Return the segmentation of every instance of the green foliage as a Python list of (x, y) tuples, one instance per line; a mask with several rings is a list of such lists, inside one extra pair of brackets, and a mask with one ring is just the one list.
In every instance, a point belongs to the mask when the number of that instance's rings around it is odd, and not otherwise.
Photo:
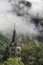
[(8, 45), (9, 45), (10, 40), (5, 37), (4, 36), (0, 34), (0, 63), (2, 61), (5, 50), (7, 46)]
[(23, 61), (25, 65), (43, 65), (43, 50), (39, 47), (32, 45), (28, 45), (24, 47), (23, 46), (21, 53), (22, 61)]
[(7, 46), (4, 53), (3, 58), (4, 62), (6, 60), (8, 60), (6, 59), (10, 57), (9, 46)]
[(11, 41), (5, 37), (4, 36), (0, 34), (0, 48), (4, 47), (3, 48), (5, 49), (9, 43)]
[[(39, 47), (37, 45), (36, 42), (34, 42), (33, 38), (31, 38), (27, 36), (25, 37), (25, 36), (23, 36), (22, 35), (20, 37), (19, 36), (17, 41), (18, 45), (20, 45), (22, 49), (20, 54), (19, 55), (21, 57), (21, 60), (19, 58), (15, 57), (14, 58), (9, 58), (10, 56), (9, 56), (9, 47), (7, 45), (9, 45), (10, 41), (6, 38), (5, 37), (0, 35), (0, 58), (2, 58), (4, 54), (4, 60), (6, 60), (6, 61), (3, 62), (3, 64), (0, 64), (0, 65), (43, 65), (43, 43), (40, 42), (38, 41)], [(5, 52), (5, 53), (4, 52)], [(17, 56), (18, 56), (18, 55)], [(7, 59), (7, 60), (6, 59)]]
[(42, 43), (38, 41), (38, 40), (28, 36), (24, 35), (20, 35), (19, 37), (18, 35), (17, 42), (22, 48), (24, 45), (32, 45), (37, 46), (42, 45)]
[(24, 65), (22, 61), (21, 62), (19, 58), (10, 58), (1, 65)]

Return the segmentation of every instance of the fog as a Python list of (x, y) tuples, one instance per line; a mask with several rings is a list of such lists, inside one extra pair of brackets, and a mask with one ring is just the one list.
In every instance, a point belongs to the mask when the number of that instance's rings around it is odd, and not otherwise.
[[(33, 35), (31, 36), (36, 36), (40, 34), (40, 33), (34, 23), (31, 23), (31, 18), (36, 16), (37, 14), (41, 17), (43, 17), (42, 13), (43, 15), (43, 8), (42, 10), (43, 6), (43, 1), (41, 0), (28, 0), (26, 1), (30, 1), (32, 5), (31, 8), (27, 9), (29, 8), (24, 8), (24, 9), (20, 11), (15, 5), (16, 4), (21, 0), (0, 0), (0, 33), (5, 34), (12, 34), (12, 33), (14, 29), (14, 27), (18, 35), (19, 34), (25, 34), (30, 36)], [(20, 12), (24, 13), (23, 16), (18, 16), (16, 15)], [(27, 16), (26, 14), (28, 11), (29, 15)], [(39, 27), (40, 29), (40, 26)]]

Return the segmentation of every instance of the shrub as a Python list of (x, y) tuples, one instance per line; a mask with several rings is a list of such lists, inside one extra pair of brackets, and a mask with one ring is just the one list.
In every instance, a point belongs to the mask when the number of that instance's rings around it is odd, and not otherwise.
[(20, 58), (10, 58), (1, 65), (24, 65), (21, 60), (18, 59)]

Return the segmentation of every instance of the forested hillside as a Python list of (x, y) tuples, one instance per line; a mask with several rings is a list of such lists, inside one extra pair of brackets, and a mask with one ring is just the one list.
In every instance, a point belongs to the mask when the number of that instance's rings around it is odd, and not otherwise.
[[(33, 38), (26, 36), (22, 35), (18, 36), (17, 40), (17, 44), (21, 47), (21, 52), (19, 54), (18, 53), (16, 57), (10, 57), (9, 55), (9, 59), (8, 57), (6, 61), (3, 60), (3, 57), (5, 50), (8, 44), (9, 45), (10, 44), (10, 40), (5, 37), (1, 35), (0, 36), (0, 63), (1, 61), (0, 65), (43, 65), (43, 43), (42, 43), (36, 39), (36, 40)], [(7, 51), (6, 50), (6, 52), (7, 52)], [(19, 56), (19, 57), (18, 58), (18, 56)], [(2, 62), (3, 61), (3, 64)]]
[(4, 53), (6, 48), (10, 41), (10, 40), (5, 37), (4, 36), (0, 34), (0, 61), (1, 63)]

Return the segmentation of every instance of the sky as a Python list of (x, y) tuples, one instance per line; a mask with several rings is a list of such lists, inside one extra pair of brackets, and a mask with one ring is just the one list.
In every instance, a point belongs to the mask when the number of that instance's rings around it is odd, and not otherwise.
[[(24, 16), (24, 17), (19, 17), (19, 16), (17, 16), (17, 13), (19, 10), (17, 10), (18, 8), (15, 7), (15, 3), (17, 3), (17, 0), (15, 0), (15, 1), (11, 0), (11, 2), (9, 2), (9, 0), (0, 0), (0, 33), (3, 33), (3, 34), (11, 34), (13, 31), (14, 30), (14, 26), (15, 27), (18, 34), (27, 34), (27, 35), (38, 35), (39, 33), (38, 29), (37, 28), (34, 23), (31, 23), (30, 21), (31, 21), (31, 16), (33, 16), (33, 15), (36, 16), (36, 15), (38, 13), (40, 17), (43, 17), (42, 13), (43, 14), (43, 0), (27, 0), (27, 1), (30, 1), (32, 4), (31, 8), (28, 10), (28, 13), (31, 14), (28, 17), (27, 16)], [(23, 11), (26, 10), (27, 13), (27, 9), (24, 9)], [(19, 2), (20, 0), (18, 0)], [(17, 11), (16, 13), (15, 11)], [(12, 6), (13, 3), (13, 6)], [(14, 10), (14, 12), (13, 11)], [(27, 21), (27, 20), (29, 20)], [(28, 21), (29, 21), (29, 22)], [(28, 22), (28, 23), (27, 23)]]

